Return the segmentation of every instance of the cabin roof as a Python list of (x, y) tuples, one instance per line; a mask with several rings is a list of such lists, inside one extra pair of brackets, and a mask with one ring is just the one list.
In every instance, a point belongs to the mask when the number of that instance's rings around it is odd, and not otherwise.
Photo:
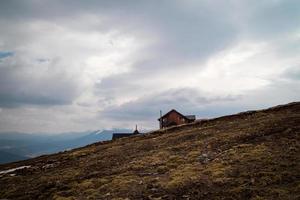
[(123, 138), (121, 137), (126, 137), (139, 134), (141, 133), (137, 130), (137, 126), (136, 129), (133, 133), (113, 133), (112, 139)]
[(190, 120), (195, 120), (196, 118), (196, 116), (194, 115), (187, 115), (184, 117), (186, 117)]
[(115, 139), (125, 137), (127, 137), (135, 134), (131, 133), (114, 133), (112, 138)]
[(171, 110), (162, 116), (163, 117), (158, 118), (158, 120), (159, 122), (161, 118), (164, 118), (170, 114), (170, 113), (175, 112), (182, 117), (188, 120), (190, 119), (186, 116), (178, 112), (177, 110), (173, 109)]

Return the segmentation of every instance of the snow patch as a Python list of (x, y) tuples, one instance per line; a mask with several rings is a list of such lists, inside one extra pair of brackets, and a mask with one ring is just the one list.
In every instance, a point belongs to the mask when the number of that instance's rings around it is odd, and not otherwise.
[(17, 170), (29, 168), (32, 166), (22, 166), (20, 167), (14, 168), (2, 171), (0, 171), (0, 175), (3, 174), (5, 174), (13, 172)]
[(96, 135), (103, 133), (102, 132), (102, 130), (99, 130), (94, 133)]

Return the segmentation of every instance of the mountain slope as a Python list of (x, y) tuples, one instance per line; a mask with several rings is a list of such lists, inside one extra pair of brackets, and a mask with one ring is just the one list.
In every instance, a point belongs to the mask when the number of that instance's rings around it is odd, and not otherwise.
[[(71, 132), (56, 134), (47, 134), (43, 133), (37, 134), (22, 133), (8, 132), (4, 132), (0, 133), (0, 152), (5, 152), (11, 155), (11, 160), (6, 153), (0, 154), (0, 164), (19, 160), (24, 160), (25, 158), (34, 157), (45, 154), (50, 154), (55, 153), (69, 149), (72, 149), (88, 145), (89, 144), (101, 141), (111, 140), (114, 132), (127, 132), (132, 131), (127, 129), (114, 129), (110, 130), (101, 130), (93, 131), (75, 132)], [(20, 155), (19, 159), (12, 155)]]
[(0, 165), (0, 171), (23, 166), (31, 166), (11, 172), (15, 175), (0, 173), (0, 198), (15, 199), (131, 199), (300, 199), (300, 103), (293, 103), (260, 111), (252, 111), (176, 127), (143, 135), (134, 136), (113, 141), (96, 143), (85, 147), (62, 153), (39, 157), (34, 159), (4, 165)]
[(28, 159), (28, 157), (22, 156), (16, 154), (8, 153), (10, 152), (0, 151), (0, 164), (5, 163), (17, 161), (22, 160)]

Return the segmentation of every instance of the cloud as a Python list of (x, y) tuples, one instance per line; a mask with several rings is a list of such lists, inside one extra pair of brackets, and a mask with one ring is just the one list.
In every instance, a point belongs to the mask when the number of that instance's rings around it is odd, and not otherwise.
[(140, 120), (147, 128), (156, 127), (153, 121), (157, 118), (157, 113), (161, 108), (165, 111), (174, 107), (185, 113), (194, 113), (205, 118), (241, 111), (249, 108), (260, 108), (299, 99), (299, 80), (298, 75), (300, 47), (300, 24), (299, 0), (229, 1), (197, 1), (193, 0), (179, 1), (162, 0), (152, 1), (128, 0), (118, 1), (90, 0), (86, 1), (72, 0), (27, 1), (5, 0), (0, 2), (0, 106), (2, 110), (0, 117), (0, 127), (4, 130), (47, 131), (77, 129), (84, 130), (92, 128), (131, 127), (133, 123)]
[(191, 114), (204, 115), (200, 112), (207, 106), (214, 105), (219, 102), (228, 102), (237, 100), (240, 97), (236, 96), (228, 96), (224, 97), (212, 96), (211, 94), (200, 91), (194, 88), (178, 88), (165, 91), (158, 93), (149, 94), (143, 97), (120, 105), (116, 105), (108, 107), (100, 112), (99, 115), (100, 118), (109, 120), (116, 121), (127, 124), (127, 126), (134, 122), (135, 123), (143, 124), (146, 126), (150, 127), (154, 125), (159, 115), (159, 111), (161, 110), (165, 113), (174, 108), (183, 113), (187, 114)]
[(250, 25), (252, 29), (255, 36), (264, 38), (265, 39), (269, 39), (275, 37), (281, 37), (289, 34), (293, 31), (297, 30), (300, 24), (299, 20), (300, 16), (299, 9), (299, 2), (295, 0), (286, 0), (288, 1), (280, 0), (274, 1), (261, 1), (256, 5), (252, 5), (253, 9), (254, 10), (250, 9), (251, 13), (248, 14), (248, 21), (247, 25)]
[(296, 65), (298, 66), (294, 66), (287, 69), (283, 72), (282, 78), (293, 81), (300, 81), (300, 66)]
[[(127, 59), (140, 45), (134, 37), (121, 35), (114, 31), (85, 33), (84, 31), (69, 28), (47, 21), (32, 20), (25, 24), (19, 23), (15, 26), (8, 25), (0, 39), (4, 41), (2, 47), (14, 50), (14, 56), (7, 57), (0, 64), (1, 79), (0, 94), (0, 106), (7, 107), (34, 105), (43, 105), (47, 106), (56, 105), (66, 105), (71, 104), (84, 93), (88, 95), (89, 91), (94, 83), (104, 77), (124, 72), (130, 69), (130, 63)], [(109, 44), (112, 39), (114, 40), (114, 45)], [(2, 25), (5, 26), (5, 22), (1, 21)], [(97, 22), (91, 21), (92, 24)], [(16, 37), (16, 40), (11, 37)]]
[(65, 72), (61, 71), (54, 72), (54, 70), (57, 61), (46, 63), (31, 62), (26, 59), (21, 58), (16, 55), (19, 58), (7, 59), (0, 63), (0, 107), (8, 107), (23, 106), (27, 104), (40, 105), (45, 105), (49, 106), (54, 105), (63, 105), (72, 103), (74, 98), (79, 95), (79, 88), (75, 79)]

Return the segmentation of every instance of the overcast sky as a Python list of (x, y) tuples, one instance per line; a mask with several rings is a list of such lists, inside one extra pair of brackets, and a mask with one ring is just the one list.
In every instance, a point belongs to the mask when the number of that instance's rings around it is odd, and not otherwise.
[(184, 114), (196, 114), (199, 119), (229, 114), (251, 109), (257, 109), (300, 100), (300, 0), (226, 0), (222, 1), (200, 0), (83, 0), (1, 0), (0, 5), (0, 131), (45, 132), (54, 132), (77, 131), (110, 128), (132, 128), (137, 124), (144, 129), (153, 129), (158, 127), (159, 110), (166, 112), (173, 107)]

